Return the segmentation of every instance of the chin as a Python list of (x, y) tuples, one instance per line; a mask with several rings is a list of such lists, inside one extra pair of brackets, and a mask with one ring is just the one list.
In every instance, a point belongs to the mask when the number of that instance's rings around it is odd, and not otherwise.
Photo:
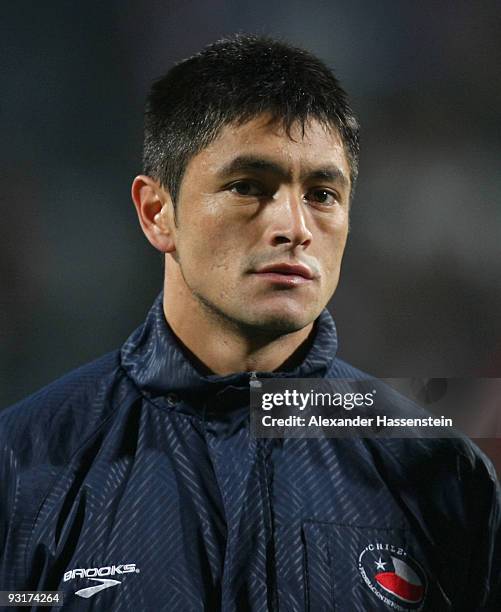
[(289, 300), (280, 303), (255, 305), (251, 308), (241, 303), (235, 308), (221, 307), (203, 297), (197, 296), (205, 309), (220, 320), (230, 324), (234, 327), (239, 329), (249, 336), (262, 334), (275, 337), (296, 332), (310, 325), (319, 315), (322, 307), (314, 308), (310, 302), (307, 307), (296, 300)]
[(317, 317), (319, 313), (309, 313), (304, 311), (300, 312), (295, 312), (285, 309), (281, 311), (264, 313), (255, 313), (254, 317), (248, 322), (248, 326), (252, 328), (256, 331), (260, 331), (264, 333), (275, 335), (282, 335), (296, 332), (304, 328), (313, 322)]

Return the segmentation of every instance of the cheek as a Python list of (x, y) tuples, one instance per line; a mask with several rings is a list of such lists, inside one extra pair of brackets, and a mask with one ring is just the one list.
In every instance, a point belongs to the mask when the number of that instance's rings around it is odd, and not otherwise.
[(239, 260), (239, 246), (241, 250), (241, 232), (236, 231), (231, 223), (222, 222), (217, 218), (205, 218), (196, 221), (190, 228), (189, 232), (183, 233), (179, 242), (179, 248), (181, 263), (185, 271), (189, 273), (191, 277), (196, 276), (203, 284), (210, 284), (216, 282), (220, 284), (224, 281), (229, 272), (237, 267)]
[(323, 231), (321, 241), (320, 256), (325, 268), (328, 273), (338, 272), (346, 244), (348, 231), (347, 221), (343, 219), (336, 223), (332, 223)]

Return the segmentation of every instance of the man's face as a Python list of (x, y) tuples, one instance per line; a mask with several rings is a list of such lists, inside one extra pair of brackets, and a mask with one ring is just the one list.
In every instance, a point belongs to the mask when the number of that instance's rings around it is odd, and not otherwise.
[(350, 186), (348, 162), (339, 136), (315, 121), (307, 123), (304, 135), (300, 126), (294, 126), (290, 138), (278, 123), (270, 124), (267, 116), (260, 116), (240, 126), (225, 126), (216, 140), (189, 161), (183, 178), (176, 207), (175, 247), (181, 273), (189, 291), (202, 308), (242, 329), (279, 335), (302, 329), (316, 319), (332, 295), (337, 285), (348, 231)]

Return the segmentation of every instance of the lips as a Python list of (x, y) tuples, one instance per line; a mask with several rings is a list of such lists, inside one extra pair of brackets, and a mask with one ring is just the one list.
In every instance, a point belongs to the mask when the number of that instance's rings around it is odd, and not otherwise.
[(301, 264), (278, 263), (266, 266), (254, 272), (254, 276), (278, 288), (288, 289), (311, 284), (315, 277), (311, 269), (305, 265)]
[(298, 264), (279, 263), (277, 264), (272, 264), (264, 267), (256, 271), (257, 274), (274, 274), (279, 275), (301, 277), (307, 280), (312, 280), (314, 276), (311, 270), (306, 265)]

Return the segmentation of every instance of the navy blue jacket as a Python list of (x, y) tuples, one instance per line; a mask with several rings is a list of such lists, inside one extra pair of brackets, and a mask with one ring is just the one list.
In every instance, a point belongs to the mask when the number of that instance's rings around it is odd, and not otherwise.
[[(465, 440), (415, 439), (255, 439), (249, 435), (249, 373), (220, 376), (202, 374), (166, 324), (160, 295), (143, 324), (119, 350), (71, 373), (0, 414), (0, 589), (63, 590), (64, 610), (141, 611), (281, 611), (346, 612), (390, 610), (454, 611), (501, 610), (499, 533), (500, 509), (497, 485), (491, 464), (474, 445)], [(325, 310), (317, 321), (315, 339), (301, 366), (273, 377), (359, 377), (362, 373), (336, 358), (337, 339), (333, 320)]]

